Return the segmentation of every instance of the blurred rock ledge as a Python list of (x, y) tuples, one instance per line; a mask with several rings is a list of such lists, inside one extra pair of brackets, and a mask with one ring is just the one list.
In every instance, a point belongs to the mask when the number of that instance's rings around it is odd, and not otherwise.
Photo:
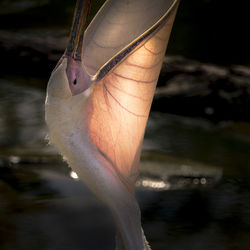
[(21, 32), (11, 32), (4, 30), (0, 30), (0, 37), (1, 49), (6, 50), (6, 52), (11, 51), (15, 49), (18, 51), (22, 52), (23, 48), (29, 48), (35, 52), (36, 51), (48, 55), (48, 59), (54, 61), (52, 60), (57, 60), (58, 57), (62, 52), (65, 48), (67, 43), (67, 38), (62, 36), (64, 32), (62, 31), (57, 31), (56, 34), (53, 30), (49, 31), (41, 31), (36, 33), (28, 32), (25, 33)]
[[(249, 111), (250, 109), (250, 68), (244, 66), (236, 65), (229, 67), (224, 67), (202, 63), (184, 58), (180, 56), (167, 56), (164, 61), (152, 109), (156, 111), (165, 112), (181, 115), (199, 117), (204, 117), (215, 122), (227, 120), (244, 121), (250, 121)], [(0, 30), (0, 45), (1, 59), (0, 76), (15, 76), (36, 77), (44, 79), (44, 88), (51, 72), (65, 49), (67, 42), (66, 31), (40, 30), (33, 32), (11, 32)]]
[(154, 110), (187, 116), (204, 117), (215, 122), (225, 120), (246, 121), (250, 121), (250, 117), (249, 113), (250, 107), (250, 68), (244, 66), (236, 65), (227, 68), (215, 65), (202, 63), (184, 58), (180, 56), (167, 56), (164, 61), (158, 84), (158, 86), (152, 108)]
[(56, 62), (60, 57), (66, 47), (67, 42), (67, 38), (64, 34), (68, 33), (64, 30), (55, 31), (51, 30), (43, 30), (20, 32), (11, 32), (4, 30), (0, 30), (0, 45), (1, 61), (0, 74), (5, 76), (14, 75), (24, 76), (31, 77), (37, 77), (47, 79), (55, 66)]

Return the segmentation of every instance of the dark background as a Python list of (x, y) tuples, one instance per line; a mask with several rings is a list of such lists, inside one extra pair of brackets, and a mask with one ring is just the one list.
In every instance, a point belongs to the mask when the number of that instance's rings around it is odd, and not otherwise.
[[(203, 62), (218, 64), (228, 66), (237, 64), (246, 65), (250, 64), (249, 48), (250, 38), (248, 28), (250, 21), (249, 9), (250, 5), (249, 1), (239, 0), (240, 1), (214, 0), (182, 0), (180, 4), (169, 45), (168, 50), (168, 54), (180, 55)], [(52, 37), (61, 36), (67, 37), (69, 33), (73, 14), (74, 5), (74, 1), (68, 0), (62, 1), (56, 0), (2, 1), (0, 3), (0, 35), (2, 30), (15, 32), (16, 37), (23, 35), (27, 36), (34, 35), (29, 39), (29, 43), (25, 42), (12, 46), (13, 38), (11, 37), (8, 42), (2, 42), (0, 36), (0, 49), (2, 55), (0, 71), (1, 74), (11, 73), (28, 74), (38, 75), (47, 78), (55, 63), (47, 59), (46, 51), (42, 53), (36, 48), (30, 49), (30, 45), (35, 33), (39, 37), (48, 36)], [(90, 20), (104, 1), (93, 1), (90, 18)], [(56, 61), (63, 49), (59, 49), (57, 57), (52, 61)], [(51, 52), (47, 50), (47, 54)]]
[[(167, 52), (168, 58), (164, 63), (148, 124), (143, 145), (142, 166), (148, 168), (150, 172), (141, 170), (140, 180), (164, 181), (168, 188), (164, 190), (146, 190), (141, 186), (137, 187), (137, 196), (141, 208), (143, 228), (153, 250), (249, 250), (250, 242), (250, 120), (249, 116), (250, 104), (250, 61), (249, 44), (250, 2), (243, 0), (234, 1), (220, 0), (182, 0), (178, 10)], [(49, 76), (65, 48), (70, 30), (75, 0), (0, 0), (0, 210), (0, 250), (51, 250), (88, 249), (95, 250), (107, 250), (114, 249), (114, 226), (109, 213), (81, 182), (73, 180), (70, 176), (71, 171), (52, 146), (47, 144), (45, 137), (48, 132), (44, 119), (44, 109), (45, 91)], [(104, 1), (93, 1), (90, 20)], [(171, 84), (177, 89), (176, 95), (166, 91)]]
[(240, 1), (214, 0), (183, 0), (180, 5), (179, 12), (178, 12), (169, 48), (169, 53), (179, 54), (205, 62), (209, 62), (213, 63), (226, 65), (239, 64), (250, 65), (250, 56), (249, 51), (250, 38), (248, 30), (248, 26), (250, 22), (250, 17), (249, 13), (250, 5), (249, 1), (239, 0)]

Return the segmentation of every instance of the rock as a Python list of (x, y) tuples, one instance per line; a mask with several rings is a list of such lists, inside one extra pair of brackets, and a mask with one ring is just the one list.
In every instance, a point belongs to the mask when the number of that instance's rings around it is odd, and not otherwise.
[(232, 66), (230, 70), (231, 70), (232, 73), (236, 75), (250, 78), (250, 68), (249, 68), (245, 66), (239, 65), (234, 65), (236, 66)]
[(57, 31), (50, 30), (52, 31), (20, 32), (11, 32), (3, 30), (0, 30), (0, 46), (1, 58), (2, 64), (0, 70), (0, 74), (9, 75), (26, 75), (30, 77), (42, 77), (47, 79), (50, 73), (66, 47), (67, 39), (63, 30)]
[(1, 45), (4, 47), (0, 49), (12, 50), (16, 48), (28, 47), (33, 50), (39, 52), (46, 54), (51, 54), (60, 52), (60, 53), (65, 49), (67, 41), (67, 37), (61, 36), (64, 34), (63, 31), (59, 31), (55, 32), (54, 31), (46, 32), (45, 31), (37, 33), (26, 32), (11, 32), (3, 30), (0, 30), (0, 39)]
[(166, 112), (188, 116), (194, 116), (205, 117), (216, 122), (223, 120), (241, 120), (250, 121), (249, 113), (250, 105), (250, 68), (243, 66), (233, 66), (228, 68), (210, 64), (206, 64), (184, 58), (180, 56), (170, 56), (165, 58), (161, 74), (159, 80), (159, 84), (156, 93), (152, 108), (157, 111)]

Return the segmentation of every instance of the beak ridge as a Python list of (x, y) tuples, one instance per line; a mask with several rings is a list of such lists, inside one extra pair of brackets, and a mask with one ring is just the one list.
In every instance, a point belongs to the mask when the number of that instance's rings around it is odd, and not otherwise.
[(82, 55), (82, 50), (84, 34), (87, 25), (87, 21), (90, 9), (91, 4), (91, 0), (77, 0), (77, 1), (74, 14), (73, 22), (69, 41), (68, 46), (66, 50), (66, 56), (74, 59), (75, 60), (81, 61)]

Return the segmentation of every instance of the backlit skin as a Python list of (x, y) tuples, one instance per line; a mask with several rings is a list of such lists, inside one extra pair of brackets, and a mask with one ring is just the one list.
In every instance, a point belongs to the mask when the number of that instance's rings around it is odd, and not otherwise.
[[(84, 23), (78, 20), (83, 18), (90, 1), (80, 5), (81, 0), (76, 3), (79, 8), (75, 11), (75, 22), (81, 26), (73, 25), (69, 47), (52, 73), (48, 84), (45, 108), (45, 116), (49, 131), (50, 140), (58, 149), (72, 168), (90, 189), (111, 211), (117, 228), (116, 242), (118, 250), (145, 250), (150, 248), (145, 238), (141, 225), (140, 210), (134, 195), (135, 182), (138, 175), (138, 166), (145, 129), (155, 89), (178, 4), (176, 0), (156, 0), (157, 4), (147, 0), (109, 0), (99, 12), (86, 31), (83, 38)], [(77, 55), (77, 51), (81, 51), (81, 56)], [(84, 39), (81, 43), (78, 39)], [(79, 50), (79, 44), (83, 47)]]

